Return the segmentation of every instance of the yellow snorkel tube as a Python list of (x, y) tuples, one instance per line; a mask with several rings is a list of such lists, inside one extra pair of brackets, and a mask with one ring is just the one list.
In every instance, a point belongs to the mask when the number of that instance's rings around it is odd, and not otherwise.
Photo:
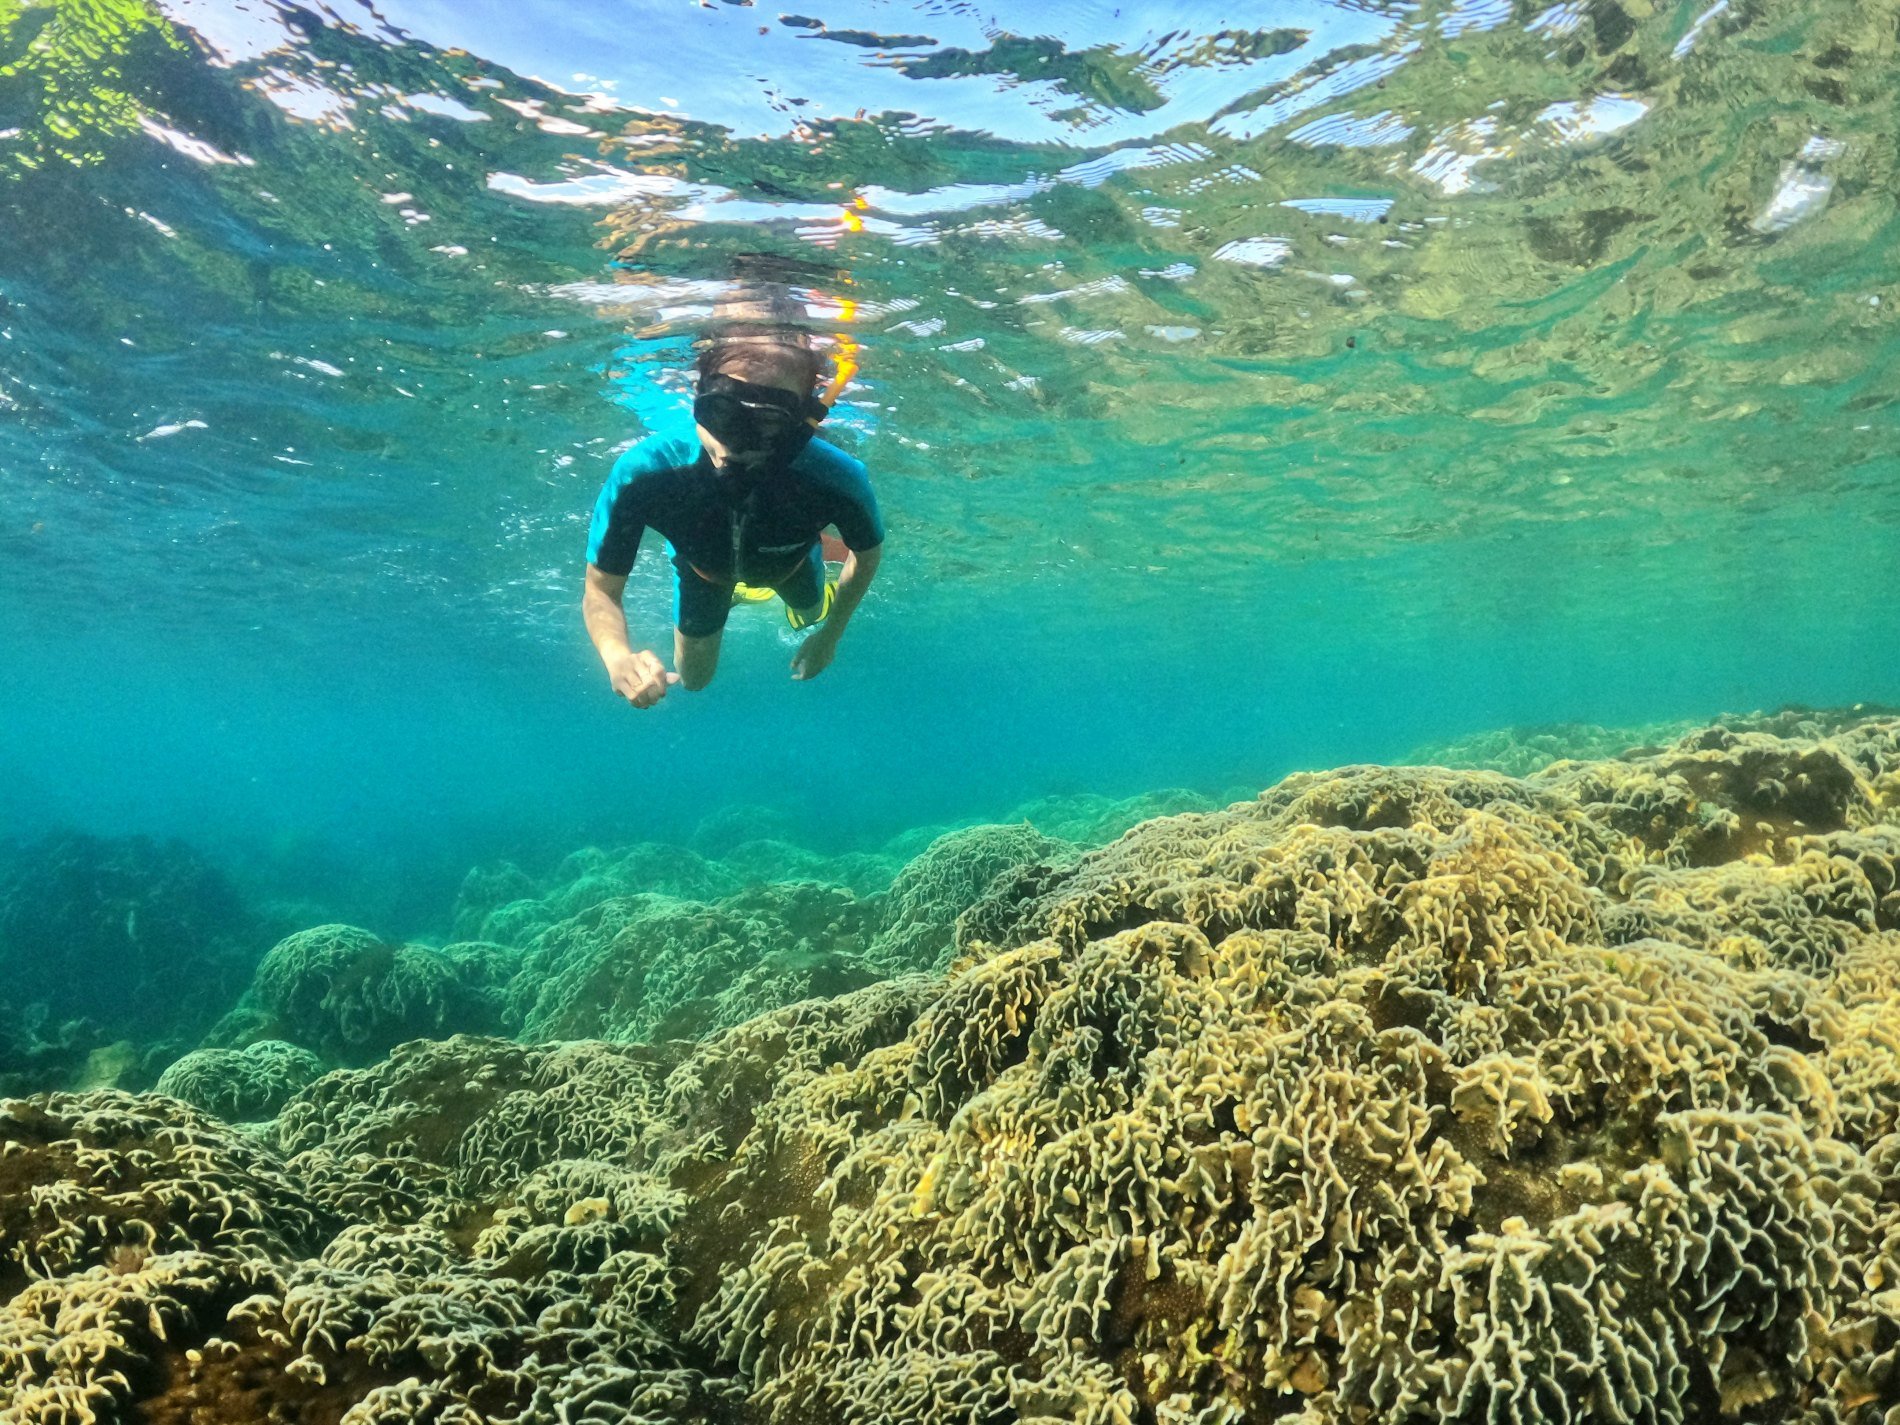
[[(858, 358), (859, 343), (841, 332), (838, 337), (838, 354), (835, 360), (833, 377), (817, 398), (823, 413), (814, 412), (808, 419), (814, 430), (830, 412), (859, 368)], [(849, 321), (855, 310), (855, 304), (847, 299), (840, 302), (843, 320)]]

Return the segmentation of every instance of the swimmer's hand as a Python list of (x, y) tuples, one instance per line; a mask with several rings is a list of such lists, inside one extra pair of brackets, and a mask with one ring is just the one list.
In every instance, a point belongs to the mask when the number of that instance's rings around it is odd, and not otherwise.
[(800, 646), (791, 662), (792, 680), (808, 680), (816, 677), (830, 665), (835, 654), (837, 641), (827, 627), (807, 637)]
[(650, 708), (665, 696), (669, 685), (679, 682), (678, 674), (666, 669), (660, 659), (650, 651), (629, 651), (609, 665), (610, 678), (613, 690), (637, 708)]

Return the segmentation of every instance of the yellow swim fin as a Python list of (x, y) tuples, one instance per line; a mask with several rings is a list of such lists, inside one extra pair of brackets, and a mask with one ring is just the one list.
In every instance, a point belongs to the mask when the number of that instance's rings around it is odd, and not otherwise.
[(798, 631), (824, 621), (830, 614), (835, 598), (838, 583), (834, 580), (827, 580), (824, 586), (819, 612), (816, 618), (807, 620), (787, 603), (785, 610), (787, 621), (793, 630)]
[(774, 597), (774, 591), (768, 588), (760, 588), (741, 583), (735, 583), (732, 593), (732, 604), (736, 606), (743, 603), (754, 603), (766, 601)]

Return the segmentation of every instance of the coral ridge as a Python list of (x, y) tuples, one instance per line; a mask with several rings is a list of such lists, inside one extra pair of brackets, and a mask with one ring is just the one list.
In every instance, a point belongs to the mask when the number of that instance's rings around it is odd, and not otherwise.
[[(0, 1413), (7, 1421), (674, 1422), (1159, 1425), (1432, 1421), (1862, 1425), (1900, 1419), (1900, 719), (1851, 712), (1711, 726), (1612, 758), (1555, 759), (1532, 773), (1370, 765), (1292, 776), (1247, 803), (1156, 817), (1091, 850), (1025, 825), (955, 832), (927, 846), (886, 890), (794, 880), (695, 900), (681, 883), (564, 905), (517, 949), (484, 941), (413, 955), (344, 926), (302, 932), (259, 967), (243, 1043), (175, 1066), (168, 1095), (58, 1094), (6, 1101), (0, 1121)], [(501, 873), (473, 887), (460, 931), (487, 936), (530, 883)], [(313, 1054), (356, 1065), (314, 1077)]]

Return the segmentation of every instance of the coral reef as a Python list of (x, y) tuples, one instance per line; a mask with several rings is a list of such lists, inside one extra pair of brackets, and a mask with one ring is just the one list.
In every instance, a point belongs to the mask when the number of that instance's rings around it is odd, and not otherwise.
[(476, 868), (466, 878), (452, 915), (455, 935), (524, 946), (554, 926), (613, 899), (655, 894), (682, 901), (716, 902), (753, 886), (793, 881), (809, 881), (844, 887), (861, 896), (885, 890), (904, 862), (880, 851), (825, 855), (777, 839), (753, 838), (727, 848), (720, 859), (709, 859), (692, 848), (642, 842), (614, 853), (593, 848), (567, 856), (543, 879), (535, 882), (511, 862)]
[(938, 838), (910, 863), (890, 886), (886, 922), (870, 949), (871, 959), (888, 973), (941, 969), (952, 953), (958, 916), (981, 900), (998, 879), (1013, 879), (1031, 866), (1073, 858), (1074, 846), (1051, 838), (1027, 825), (983, 825), (952, 832)]
[[(479, 917), (492, 933), (527, 933), (524, 956), (511, 988), (504, 1026), (532, 1040), (587, 1038), (633, 1040), (702, 1035), (803, 998), (838, 994), (896, 974), (941, 969), (953, 952), (959, 917), (991, 895), (1011, 905), (1021, 877), (1051, 864), (1071, 864), (1079, 849), (1027, 826), (984, 824), (939, 834), (892, 879), (892, 860), (873, 852), (824, 857), (770, 839), (741, 842), (720, 862), (705, 862), (694, 851), (643, 844), (616, 856), (591, 851), (567, 858), (535, 898), (510, 901)], [(484, 895), (513, 893), (521, 884), (512, 868), (498, 867), (473, 876), (458, 926), (474, 924)], [(1097, 799), (1068, 812), (1091, 826), (1130, 814), (1130, 804)], [(489, 1033), (495, 1024), (455, 1022), (442, 1027)], [(710, 892), (735, 882), (746, 887), (711, 897)], [(880, 888), (860, 894), (852, 883)]]
[(777, 808), (744, 804), (721, 807), (702, 818), (688, 840), (688, 845), (701, 855), (716, 859), (727, 859), (740, 846), (756, 841), (797, 842), (798, 826), (795, 818)]
[[(959, 853), (952, 846), (1006, 845), (1010, 835), (1021, 837), (1024, 822), (1047, 838), (1079, 848), (1103, 844), (1139, 822), (1159, 816), (1212, 809), (1217, 803), (1200, 793), (1176, 789), (1117, 799), (1091, 793), (1041, 797), (1018, 808), (1010, 821), (910, 828), (876, 849), (821, 853), (794, 843), (797, 828), (784, 813), (748, 806), (725, 808), (705, 818), (686, 847), (643, 842), (618, 850), (590, 848), (569, 854), (539, 879), (509, 861), (473, 868), (465, 878), (450, 919), (454, 938), (525, 946), (551, 928), (610, 900), (655, 894), (683, 901), (718, 902), (754, 886), (803, 881), (842, 887), (863, 898), (890, 890), (901, 876), (912, 882), (958, 860), (970, 860), (959, 881), (967, 886), (987, 864), (991, 877), (1002, 868), (975, 851)], [(906, 903), (893, 910), (899, 919), (914, 912)], [(913, 892), (897, 891), (898, 901), (907, 902)], [(961, 838), (940, 849), (933, 846), (947, 838)], [(894, 958), (907, 964), (912, 957), (899, 951)], [(968, 887), (973, 896), (985, 888), (981, 884)]]
[(1692, 720), (1677, 720), (1630, 727), (1611, 727), (1575, 722), (1497, 729), (1447, 741), (1424, 744), (1413, 749), (1404, 759), (1408, 765), (1435, 765), (1459, 769), (1495, 771), (1520, 778), (1536, 774), (1557, 761), (1615, 758), (1627, 750), (1672, 740), (1701, 725)]
[(191, 1052), (170, 1065), (158, 1079), (155, 1092), (176, 1097), (200, 1109), (236, 1122), (271, 1118), (293, 1094), (321, 1075), (325, 1067), (313, 1052), (282, 1040), (259, 1040), (239, 1049), (202, 1049)]
[(264, 956), (240, 1004), (211, 1032), (206, 1048), (235, 1048), (265, 1040), (284, 1040), (312, 1051), (328, 1063), (357, 1064), (376, 1058), (407, 1038), (499, 1030), (506, 1019), (505, 990), (521, 961), (520, 951), (486, 942), (463, 942), (442, 947), (387, 943), (367, 930), (333, 923), (286, 936)]
[[(1705, 726), (1695, 719), (1673, 719), (1627, 727), (1607, 727), (1586, 723), (1563, 723), (1489, 730), (1459, 739), (1420, 745), (1403, 759), (1407, 765), (1440, 765), (1454, 768), (1497, 771), (1519, 777), (1534, 775), (1558, 761), (1615, 758), (1633, 750), (1658, 748)], [(1784, 737), (1822, 738), (1870, 718), (1892, 718), (1898, 710), (1870, 704), (1859, 704), (1842, 709), (1824, 711), (1791, 706), (1774, 713), (1729, 714), (1716, 719), (1712, 726), (1733, 731), (1757, 731)]]
[[(752, 1256), (697, 1313), (690, 1332), (749, 1382), (766, 1419), (1597, 1419), (1836, 1418), (1862, 1406), (1899, 1407), (1891, 1281), (1899, 1195), (1882, 1183), (1900, 1074), (1892, 981), (1896, 808), (1876, 787), (1896, 769), (1892, 722), (1854, 726), (1819, 744), (1716, 728), (1662, 753), (1521, 782), (1494, 775), (1364, 768), (1290, 779), (1249, 807), (1154, 822), (1049, 880), (1024, 924), (1041, 935), (957, 973), (902, 1043), (834, 1077), (784, 1084), (760, 1110), (718, 1198), (733, 1221), (754, 1220)], [(1700, 895), (1700, 941), (1629, 936), (1634, 915), (1668, 919), (1660, 886), (1712, 868), (1763, 897)], [(794, 1161), (810, 1163), (810, 1205), (756, 1221), (753, 1195)]]
[(457, 936), (521, 946), (551, 926), (609, 900), (636, 894), (657, 894), (705, 901), (735, 892), (744, 882), (739, 876), (688, 848), (641, 842), (617, 854), (591, 848), (566, 856), (540, 885), (510, 863), (471, 870), (459, 894), (452, 917)]
[[(1192, 790), (1176, 788), (1153, 791), (1121, 799), (1095, 794), (1079, 793), (1041, 797), (1016, 808), (1016, 816), (1050, 837), (1082, 847), (1102, 846), (1143, 821), (1191, 812), (1212, 811), (1224, 802)], [(1236, 789), (1224, 801), (1240, 800), (1252, 795), (1252, 789)]]
[[(598, 993), (606, 1029), (651, 1030), (646, 1043), (420, 1040), (301, 1088), (270, 1123), (239, 1133), (171, 1099), (102, 1094), (9, 1102), (0, 1132), (0, 1419), (648, 1422), (859, 1425), (1435, 1421), (1863, 1424), (1900, 1413), (1900, 719), (1808, 716), (1768, 726), (1716, 726), (1612, 760), (1560, 760), (1536, 775), (1365, 766), (1291, 777), (1248, 803), (1157, 818), (1086, 854), (1023, 827), (961, 834), (877, 907), (836, 887), (777, 887), (778, 901), (611, 897), (542, 932), (515, 985), (574, 979), (521, 1015), (558, 1033)], [(676, 1009), (704, 1029), (723, 1011), (677, 949), (695, 935), (727, 967), (758, 948), (746, 918), (862, 946), (896, 935), (922, 972), (779, 1006), (691, 1041), (664, 1032)], [(394, 954), (334, 929), (273, 967), (270, 1003), (355, 1024), (368, 978), (319, 969)], [(658, 1017), (625, 968), (670, 988)]]
[(516, 1019), (528, 1039), (644, 1039), (695, 1035), (737, 1023), (767, 1009), (816, 994), (837, 994), (878, 978), (863, 955), (878, 920), (878, 907), (839, 887), (807, 882), (764, 884), (709, 905), (650, 894), (608, 900), (550, 929), (533, 941), (514, 985)]
[(0, 859), (0, 972), (8, 985), (6, 1023), (0, 1026), (0, 1085), (47, 1085), (75, 1074), (90, 1054), (121, 1039), (194, 1041), (239, 993), (271, 937), (221, 874), (183, 843), (72, 834), (47, 837)]
[[(310, 1259), (343, 1224), (314, 1206), (271, 1151), (174, 1100), (107, 1092), (0, 1102), (0, 1289), (8, 1303), (0, 1318), (0, 1418), (29, 1424), (120, 1419), (142, 1397), (163, 1420), (164, 1382), (221, 1329), (275, 1262)], [(246, 1370), (269, 1370), (268, 1356), (258, 1352), (247, 1361)], [(238, 1409), (221, 1418), (252, 1418)]]

